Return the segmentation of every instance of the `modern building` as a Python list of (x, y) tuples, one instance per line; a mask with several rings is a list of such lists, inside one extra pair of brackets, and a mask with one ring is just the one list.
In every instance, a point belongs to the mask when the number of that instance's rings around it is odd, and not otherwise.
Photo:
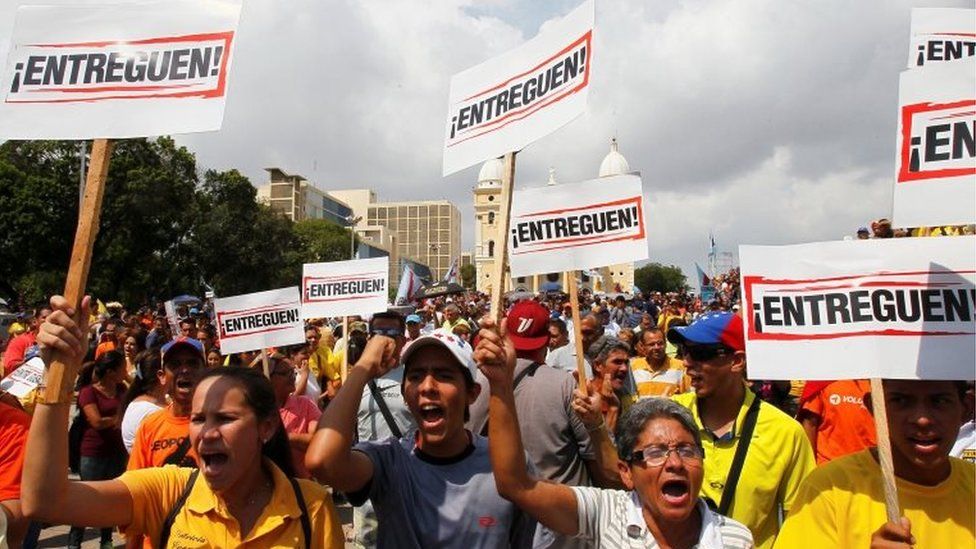
[[(494, 286), (492, 276), (498, 246), (506, 245), (507, 240), (498, 236), (497, 218), (500, 210), (501, 182), (504, 167), (501, 159), (491, 159), (484, 163), (479, 173), (477, 185), (474, 190), (475, 230), (474, 264), (477, 270), (477, 290), (483, 292), (491, 292)], [(592, 278), (585, 273), (580, 273), (580, 288), (587, 288), (594, 291), (612, 291), (630, 292), (633, 286), (634, 276), (634, 263), (607, 266), (596, 270)], [(535, 293), (549, 291), (566, 291), (565, 273), (549, 273), (512, 279), (506, 277), (504, 291), (526, 291)], [(609, 151), (601, 163), (598, 177), (607, 177), (631, 172), (629, 165), (618, 149), (616, 139), (612, 139)], [(554, 169), (550, 169), (547, 185), (557, 185)]]
[(273, 210), (284, 215), (293, 221), (301, 221), (307, 219), (326, 219), (343, 226), (348, 226), (347, 218), (353, 215), (353, 209), (341, 199), (316, 187), (301, 175), (291, 175), (276, 167), (266, 168), (269, 175), (269, 183), (257, 189), (258, 200), (269, 205)]
[(394, 234), (398, 251), (401, 256), (410, 258), (429, 266), (433, 279), (438, 280), (446, 274), (452, 262), (461, 253), (460, 236), (461, 221), (459, 209), (448, 201), (418, 201), (410, 202), (372, 203), (367, 207), (366, 224), (370, 226), (382, 226)]

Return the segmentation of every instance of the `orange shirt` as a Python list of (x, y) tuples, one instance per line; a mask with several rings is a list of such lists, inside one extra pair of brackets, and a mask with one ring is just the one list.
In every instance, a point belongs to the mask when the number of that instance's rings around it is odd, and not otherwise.
[[(128, 463), (127, 470), (132, 470), (174, 464), (179, 466), (196, 467), (196, 454), (189, 446), (189, 417), (178, 417), (173, 414), (171, 405), (145, 417), (136, 432)], [(187, 448), (182, 459), (178, 459), (175, 455), (182, 446)]]
[(25, 447), (30, 424), (30, 418), (26, 413), (6, 404), (0, 403), (0, 501), (20, 499), (21, 487), (21, 476), (24, 463)]
[(801, 409), (820, 418), (821, 422), (818, 428), (815, 452), (818, 465), (839, 457), (877, 445), (873, 418), (864, 405), (863, 398), (871, 390), (868, 380), (839, 380), (831, 383), (821, 390), (813, 397), (802, 404)]

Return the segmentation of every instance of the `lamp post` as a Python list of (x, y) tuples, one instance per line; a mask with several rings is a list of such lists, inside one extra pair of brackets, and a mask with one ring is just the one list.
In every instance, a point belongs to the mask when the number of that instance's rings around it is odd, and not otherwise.
[(343, 218), (347, 223), (350, 233), (350, 259), (355, 259), (355, 227), (358, 222), (362, 220), (362, 216), (354, 216), (350, 215)]

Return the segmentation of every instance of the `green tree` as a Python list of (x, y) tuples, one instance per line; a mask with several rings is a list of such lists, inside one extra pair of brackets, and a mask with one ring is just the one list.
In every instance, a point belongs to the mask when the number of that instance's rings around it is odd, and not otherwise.
[(324, 219), (307, 219), (294, 224), (294, 232), (301, 262), (330, 262), (350, 259), (350, 231), (342, 226)]
[(474, 289), (476, 284), (476, 267), (472, 264), (461, 265), (459, 272), (460, 272), (461, 282), (464, 287), (468, 289)]
[(650, 263), (635, 270), (635, 283), (645, 294), (652, 291), (669, 292), (679, 292), (687, 289), (686, 278), (682, 271), (679, 267), (673, 265), (665, 266), (659, 263)]

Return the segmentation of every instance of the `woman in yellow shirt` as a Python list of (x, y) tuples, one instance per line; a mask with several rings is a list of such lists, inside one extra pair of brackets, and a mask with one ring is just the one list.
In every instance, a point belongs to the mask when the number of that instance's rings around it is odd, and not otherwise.
[[(342, 526), (324, 489), (313, 482), (293, 479), (287, 436), (282, 432), (271, 385), (258, 371), (233, 367), (208, 370), (194, 390), (189, 435), (199, 469), (170, 466), (128, 472), (114, 480), (91, 482), (69, 481), (66, 477), (68, 403), (38, 404), (28, 438), (23, 479), (22, 506), (29, 517), (47, 522), (94, 527), (122, 526), (127, 535), (144, 534), (154, 547), (232, 547), (236, 546), (329, 548), (343, 546)], [(67, 364), (79, 364), (86, 349), (87, 326), (77, 326), (66, 300), (57, 295), (52, 300), (53, 312), (37, 335), (46, 364), (56, 359)], [(81, 318), (88, 318), (89, 299), (84, 299)]]

